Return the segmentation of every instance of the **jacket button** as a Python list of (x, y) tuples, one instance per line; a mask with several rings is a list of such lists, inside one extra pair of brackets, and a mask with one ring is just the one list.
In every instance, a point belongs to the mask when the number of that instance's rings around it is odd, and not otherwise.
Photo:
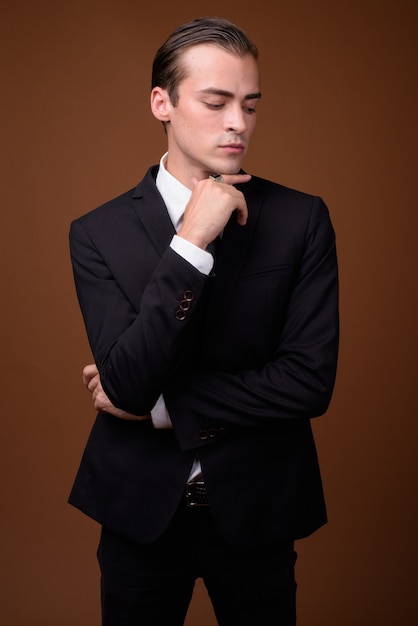
[(203, 429), (199, 431), (199, 439), (204, 440), (206, 440), (207, 439), (209, 435), (208, 431), (209, 430)]

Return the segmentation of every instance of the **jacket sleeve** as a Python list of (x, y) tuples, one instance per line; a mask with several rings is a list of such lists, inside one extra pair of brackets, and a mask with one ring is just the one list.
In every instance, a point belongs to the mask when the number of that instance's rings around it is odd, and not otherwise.
[[(321, 415), (327, 410), (334, 386), (337, 361), (339, 328), (338, 305), (338, 273), (334, 230), (331, 224), (327, 208), (319, 198), (314, 198), (305, 238), (304, 251), (300, 261), (297, 277), (289, 299), (284, 326), (272, 358), (261, 367), (232, 372), (200, 371), (179, 378), (164, 390), (164, 394), (170, 415), (182, 449), (195, 448), (216, 440), (218, 434), (239, 428), (259, 428), (274, 427), (278, 420), (307, 419)], [(257, 333), (257, 329), (248, 329), (249, 333)]]
[[(167, 382), (179, 366), (185, 356), (193, 334), (195, 312), (207, 278), (168, 246), (161, 258), (156, 253), (151, 262), (145, 258), (138, 286), (138, 303), (133, 302), (124, 291), (121, 280), (115, 275), (130, 272), (130, 267), (115, 268), (108, 246), (97, 246), (91, 228), (85, 226), (82, 218), (72, 223), (70, 231), (70, 248), (76, 289), (91, 349), (100, 374), (103, 388), (114, 405), (133, 414), (142, 415), (150, 412)], [(119, 250), (118, 259), (124, 253)]]

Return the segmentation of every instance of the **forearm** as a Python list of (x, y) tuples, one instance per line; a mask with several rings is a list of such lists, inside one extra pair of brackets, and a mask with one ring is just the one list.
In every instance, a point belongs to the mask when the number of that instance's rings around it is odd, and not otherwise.
[(204, 445), (208, 441), (198, 441), (199, 431), (216, 425), (232, 431), (243, 429), (264, 429), (267, 433), (269, 428), (274, 428), (282, 420), (308, 419), (322, 415), (327, 410), (332, 395), (335, 379), (337, 352), (337, 339), (331, 337), (327, 357), (322, 363), (306, 363), (301, 355), (283, 356), (261, 368), (251, 369), (239, 372), (202, 372), (188, 375), (178, 380), (164, 392), (166, 403), (181, 446), (186, 449)]

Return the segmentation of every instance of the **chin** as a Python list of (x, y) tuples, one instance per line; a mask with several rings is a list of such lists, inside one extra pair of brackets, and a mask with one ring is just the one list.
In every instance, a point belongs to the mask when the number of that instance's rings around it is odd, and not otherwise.
[(242, 164), (242, 160), (240, 159), (239, 161), (235, 160), (236, 161), (229, 160), (231, 161), (221, 163), (218, 167), (221, 169), (217, 170), (218, 173), (234, 175), (239, 173), (241, 169)]
[(237, 164), (231, 164), (227, 167), (224, 167), (223, 172), (221, 173), (228, 174), (236, 174), (240, 172), (241, 168), (241, 163)]

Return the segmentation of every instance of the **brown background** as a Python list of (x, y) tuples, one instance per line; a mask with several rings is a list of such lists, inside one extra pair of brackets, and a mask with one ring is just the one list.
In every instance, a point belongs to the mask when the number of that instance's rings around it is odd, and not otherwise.
[[(176, 25), (199, 15), (218, 14), (243, 26), (260, 46), (263, 96), (247, 171), (323, 196), (330, 208), (338, 238), (341, 280), (342, 341), (337, 385), (329, 413), (314, 422), (329, 509), (330, 524), (298, 545), (299, 626), (411, 626), (417, 622), (417, 368), (416, 263), (417, 245), (417, 2), (404, 0), (279, 0), (155, 3), (143, 10), (140, 0), (28, 1), (2, 2), (2, 122), (1, 281), (1, 407), (0, 622), (6, 626), (99, 626), (98, 569), (94, 558), (99, 526), (65, 503), (95, 413), (81, 384), (81, 367), (91, 359), (72, 283), (67, 241), (70, 220), (136, 184), (148, 166), (157, 161), (165, 147), (163, 129), (150, 115), (148, 103), (150, 66), (156, 48)], [(198, 583), (186, 624), (208, 626), (216, 624), (202, 584)]]

